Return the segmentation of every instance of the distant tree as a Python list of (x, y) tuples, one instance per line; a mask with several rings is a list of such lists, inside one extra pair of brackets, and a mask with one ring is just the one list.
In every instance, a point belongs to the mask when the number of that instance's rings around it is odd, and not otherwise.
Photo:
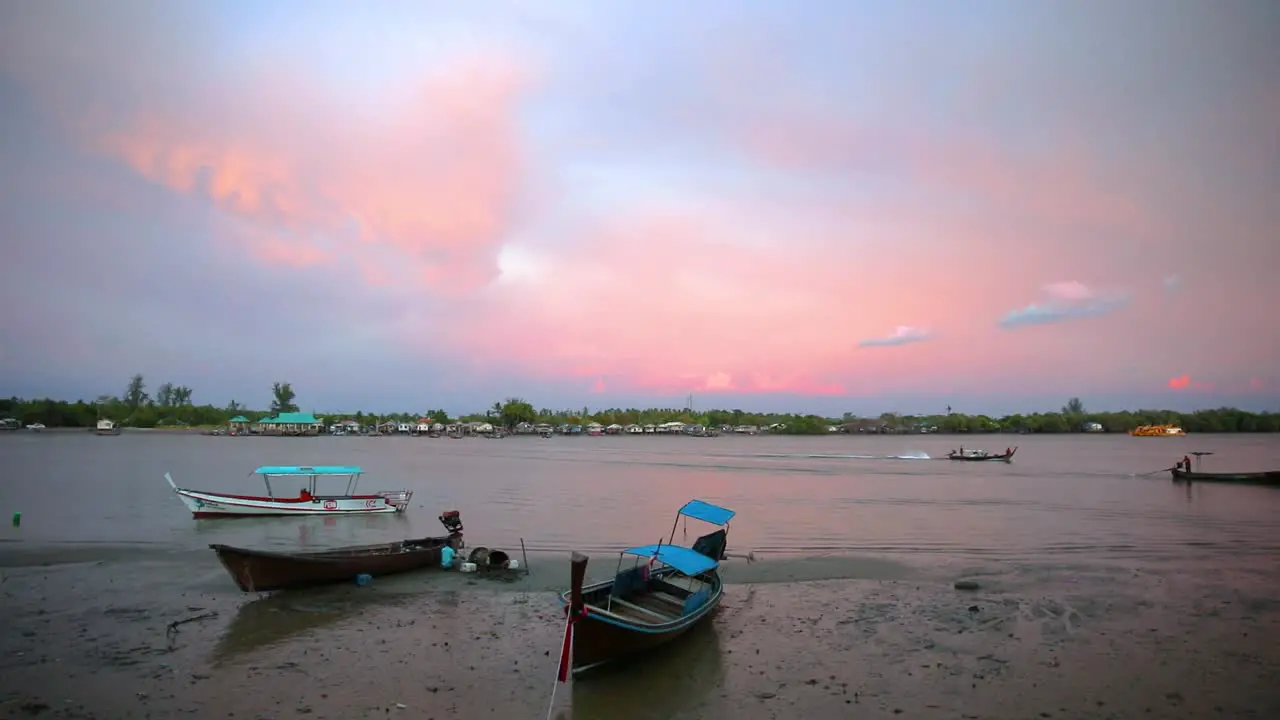
[(142, 374), (135, 374), (130, 380), (122, 399), (126, 407), (131, 410), (135, 410), (144, 405), (149, 401), (149, 396), (145, 389), (145, 382)]
[(234, 398), (226, 407), (226, 411), (233, 416), (240, 415), (244, 409)]
[(537, 413), (531, 404), (519, 398), (509, 398), (503, 403), (494, 403), (500, 407), (498, 415), (504, 427), (511, 428), (523, 422), (534, 423), (537, 419)]
[(167, 408), (175, 405), (174, 398), (175, 398), (174, 387), (171, 383), (167, 382), (160, 385), (157, 389), (155, 399), (156, 405), (162, 408)]
[(270, 407), (271, 412), (277, 415), (281, 413), (292, 412), (298, 412), (298, 407), (294, 402), (296, 396), (289, 382), (275, 382), (272, 387), (273, 400)]
[(1080, 417), (1084, 416), (1086, 411), (1083, 402), (1077, 397), (1073, 397), (1067, 402), (1061, 413), (1067, 416)]

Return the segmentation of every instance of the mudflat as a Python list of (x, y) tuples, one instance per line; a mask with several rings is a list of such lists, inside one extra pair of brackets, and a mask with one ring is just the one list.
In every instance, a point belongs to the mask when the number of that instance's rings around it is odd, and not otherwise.
[[(1232, 567), (1017, 566), (924, 567), (839, 557), (782, 557), (726, 566), (726, 598), (711, 622), (682, 641), (636, 662), (585, 674), (556, 689), (552, 718), (870, 717), (947, 718), (1263, 718), (1280, 716), (1280, 604), (1275, 597), (1280, 578), (1274, 561), (1238, 562)], [(376, 580), (370, 587), (342, 586), (263, 597), (233, 593), (215, 573), (195, 572), (182, 592), (148, 593), (146, 575), (183, 572), (181, 564), (96, 562), (4, 568), (3, 592), (7, 631), (0, 638), (0, 717), (102, 718), (386, 718), (507, 718), (547, 716), (564, 622), (554, 594), (567, 576), (567, 557), (538, 555), (528, 574), (489, 578), (436, 571)], [(961, 576), (979, 586), (970, 592), (953, 588)]]

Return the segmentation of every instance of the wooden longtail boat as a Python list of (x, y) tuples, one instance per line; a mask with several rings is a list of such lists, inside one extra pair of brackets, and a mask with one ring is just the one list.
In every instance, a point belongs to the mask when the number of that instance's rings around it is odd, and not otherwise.
[(381, 576), (441, 565), (443, 547), (452, 546), (455, 550), (462, 546), (462, 525), (457, 511), (450, 511), (439, 518), (450, 532), (449, 536), (405, 540), (397, 542), (304, 552), (278, 552), (254, 550), (219, 544), (209, 545), (241, 590), (247, 592), (265, 592), (352, 581), (359, 575)]
[[(169, 473), (165, 473), (165, 480), (196, 518), (259, 516), (369, 514), (402, 512), (406, 510), (413, 493), (409, 490), (382, 491), (366, 494), (355, 494), (363, 471), (359, 466), (263, 466), (253, 472), (262, 476), (267, 496), (235, 495), (179, 488)], [(283, 478), (297, 479), (307, 484), (294, 496), (278, 496), (272, 485), (273, 477), (278, 482)], [(318, 494), (318, 478), (335, 476), (345, 478), (345, 491), (341, 494)]]
[(1170, 470), (1174, 480), (1182, 481), (1242, 483), (1280, 486), (1280, 471), (1272, 471), (1233, 473), (1220, 473), (1189, 471), (1174, 468)]
[[(721, 599), (724, 587), (717, 568), (726, 548), (728, 521), (735, 515), (734, 511), (695, 499), (677, 511), (676, 526), (682, 516), (720, 526), (719, 530), (699, 538), (691, 549), (664, 543), (628, 548), (620, 553), (618, 571), (612, 579), (584, 585), (588, 556), (573, 553), (570, 589), (560, 597), (567, 611), (566, 640), (561, 659), (561, 680), (590, 668), (644, 652), (675, 640), (714, 612)], [(632, 567), (622, 571), (622, 561), (627, 557), (636, 558)]]
[(969, 450), (951, 451), (948, 456), (949, 460), (964, 461), (999, 461), (1010, 462), (1018, 447), (1008, 448), (1004, 454), (990, 454), (983, 450)]

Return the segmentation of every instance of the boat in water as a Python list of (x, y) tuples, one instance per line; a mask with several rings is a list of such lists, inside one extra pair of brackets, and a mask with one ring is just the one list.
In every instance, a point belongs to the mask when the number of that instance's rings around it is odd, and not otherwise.
[[(1217, 482), (1243, 484), (1268, 485), (1280, 486), (1280, 470), (1274, 471), (1242, 472), (1201, 472), (1200, 467), (1203, 457), (1215, 454), (1207, 451), (1194, 451), (1177, 462), (1174, 467), (1169, 470), (1174, 481), (1195, 482)], [(1192, 469), (1190, 456), (1195, 456), (1195, 468)]]
[[(574, 552), (571, 563), (571, 588), (560, 596), (568, 615), (565, 646), (562, 650), (560, 680), (565, 680), (570, 672), (576, 673), (671, 643), (709, 616), (721, 602), (723, 585), (718, 569), (726, 548), (728, 523), (735, 511), (694, 499), (678, 510), (676, 525), (683, 516), (721, 527), (697, 540), (691, 548), (662, 543), (628, 548), (620, 553), (617, 573), (608, 580), (584, 585), (588, 556)], [(625, 558), (635, 559), (631, 568), (621, 569)]]
[[(266, 496), (235, 495), (179, 488), (167, 471), (164, 477), (174, 491), (196, 518), (257, 516), (370, 514), (405, 512), (413, 493), (409, 490), (379, 491), (368, 494), (355, 494), (363, 471), (359, 466), (265, 466), (253, 471), (262, 477), (266, 490)], [(319, 478), (346, 478), (343, 494), (320, 494), (318, 486)], [(272, 483), (273, 479), (279, 484), (283, 479), (300, 480), (306, 483), (296, 496), (278, 495)]]
[(1237, 473), (1221, 473), (1190, 471), (1174, 468), (1170, 470), (1174, 481), (1216, 482), (1280, 486), (1280, 471), (1243, 472)]
[(1182, 437), (1187, 435), (1184, 429), (1175, 425), (1143, 425), (1137, 427), (1130, 431), (1130, 435), (1136, 437)]
[(1012, 457), (1017, 452), (1018, 447), (1011, 447), (1001, 454), (991, 454), (984, 450), (966, 450), (962, 447), (959, 451), (953, 450), (947, 455), (950, 460), (963, 461), (1000, 461), (1011, 462)]
[(96, 422), (95, 434), (101, 436), (109, 436), (120, 435), (121, 431), (119, 426), (111, 420), (107, 419), (101, 419)]
[(210, 545), (231, 577), (244, 592), (266, 592), (353, 581), (360, 575), (380, 576), (442, 566), (444, 547), (450, 547), (457, 551), (463, 546), (460, 514), (456, 511), (448, 511), (439, 518), (449, 532), (448, 536), (404, 540), (390, 543), (335, 548), (321, 551), (291, 552), (262, 551), (217, 544)]
[(46, 425), (42, 423), (37, 422), (26, 425), (26, 429), (33, 432), (38, 432), (42, 431), (46, 429)]

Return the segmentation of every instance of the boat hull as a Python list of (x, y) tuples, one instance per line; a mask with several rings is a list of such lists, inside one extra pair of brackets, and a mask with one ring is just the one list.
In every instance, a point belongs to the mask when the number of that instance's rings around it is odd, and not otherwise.
[(210, 545), (227, 571), (243, 592), (268, 592), (277, 590), (294, 589), (354, 580), (358, 575), (367, 574), (373, 576), (387, 575), (440, 566), (443, 549), (450, 537), (416, 539), (378, 545), (337, 548), (323, 551), (300, 553), (267, 552), (218, 544)]
[[(642, 654), (655, 648), (672, 643), (710, 616), (718, 606), (723, 594), (723, 587), (718, 572), (710, 572), (698, 578), (711, 586), (711, 592), (706, 602), (693, 612), (665, 624), (653, 625), (631, 622), (624, 617), (589, 606), (585, 617), (574, 624), (571, 669), (575, 675), (596, 667)], [(607, 595), (613, 584), (613, 579), (584, 586), (583, 595), (588, 597), (601, 594)], [(561, 600), (567, 606), (570, 602), (570, 592), (562, 593)], [(655, 573), (655, 580), (670, 576), (666, 572)]]
[(386, 497), (377, 494), (345, 497), (283, 498), (271, 498), (229, 495), (182, 489), (174, 491), (196, 518), (263, 516), (337, 515), (348, 514), (380, 514), (401, 512), (403, 507), (392, 504)]
[(1268, 471), (1249, 473), (1205, 473), (1175, 469), (1170, 470), (1173, 480), (1179, 481), (1216, 482), (1280, 486), (1280, 471)]

